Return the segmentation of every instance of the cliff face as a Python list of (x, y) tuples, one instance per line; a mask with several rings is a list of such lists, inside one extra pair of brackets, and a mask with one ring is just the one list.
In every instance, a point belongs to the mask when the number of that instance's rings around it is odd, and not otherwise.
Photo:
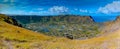
[(22, 27), (22, 25), (18, 23), (15, 19), (9, 17), (3, 14), (0, 14), (0, 21), (4, 21), (10, 24), (16, 25), (17, 26)]

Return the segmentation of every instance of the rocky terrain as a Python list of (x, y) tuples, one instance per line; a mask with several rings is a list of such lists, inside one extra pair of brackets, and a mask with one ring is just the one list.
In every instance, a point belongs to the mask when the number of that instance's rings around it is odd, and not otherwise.
[[(78, 39), (83, 40), (81, 39), (86, 39), (94, 37), (96, 37), (100, 32), (98, 28), (99, 28), (98, 24), (94, 22), (94, 19), (90, 16), (86, 16), (72, 15), (61, 15), (57, 16), (16, 16), (12, 17), (15, 18), (23, 24), (24, 24), (25, 28), (31, 30), (35, 31), (36, 32), (42, 32), (42, 33), (50, 36), (65, 37), (72, 39)], [(20, 18), (21, 17), (23, 18)]]

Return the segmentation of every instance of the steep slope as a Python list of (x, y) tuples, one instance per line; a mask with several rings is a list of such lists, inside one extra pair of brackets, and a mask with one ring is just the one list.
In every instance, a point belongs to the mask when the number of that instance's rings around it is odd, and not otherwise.
[[(14, 19), (11, 18), (7, 19), (5, 18), (9, 18), (7, 16), (3, 15), (0, 17), (0, 42), (1, 40), (0, 44), (0, 48), (3, 49), (17, 49), (17, 48), (21, 49), (21, 48), (25, 49), (28, 45), (29, 43), (30, 45), (30, 42), (36, 41), (40, 41), (49, 40), (52, 38), (47, 36), (46, 36), (42, 34), (36, 33), (22, 28), (15, 26), (13, 25), (15, 25), (13, 21), (12, 20)], [(7, 20), (7, 22), (5, 21), (3, 20)], [(11, 22), (13, 23), (8, 23)]]
[(4, 21), (11, 24), (21, 27), (23, 26), (16, 21), (16, 20), (9, 17), (3, 14), (0, 14), (0, 21)]

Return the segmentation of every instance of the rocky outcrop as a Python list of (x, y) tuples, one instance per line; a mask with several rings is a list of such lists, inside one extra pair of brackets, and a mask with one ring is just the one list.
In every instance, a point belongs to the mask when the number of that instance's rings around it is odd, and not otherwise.
[(3, 14), (0, 14), (0, 21), (4, 21), (10, 24), (16, 25), (17, 26), (22, 27), (22, 25), (20, 24), (14, 19)]

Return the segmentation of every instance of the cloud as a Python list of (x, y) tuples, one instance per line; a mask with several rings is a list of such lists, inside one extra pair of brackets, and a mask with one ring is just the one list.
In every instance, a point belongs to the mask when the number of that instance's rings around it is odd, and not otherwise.
[(87, 13), (89, 11), (87, 10), (80, 9), (80, 12)]
[(103, 13), (106, 14), (115, 13), (119, 13), (120, 11), (120, 1), (113, 1), (112, 3), (108, 4), (103, 7), (100, 7), (97, 12)]
[(68, 12), (68, 8), (63, 6), (54, 6), (48, 9), (48, 11), (50, 11), (52, 13), (67, 13)]

